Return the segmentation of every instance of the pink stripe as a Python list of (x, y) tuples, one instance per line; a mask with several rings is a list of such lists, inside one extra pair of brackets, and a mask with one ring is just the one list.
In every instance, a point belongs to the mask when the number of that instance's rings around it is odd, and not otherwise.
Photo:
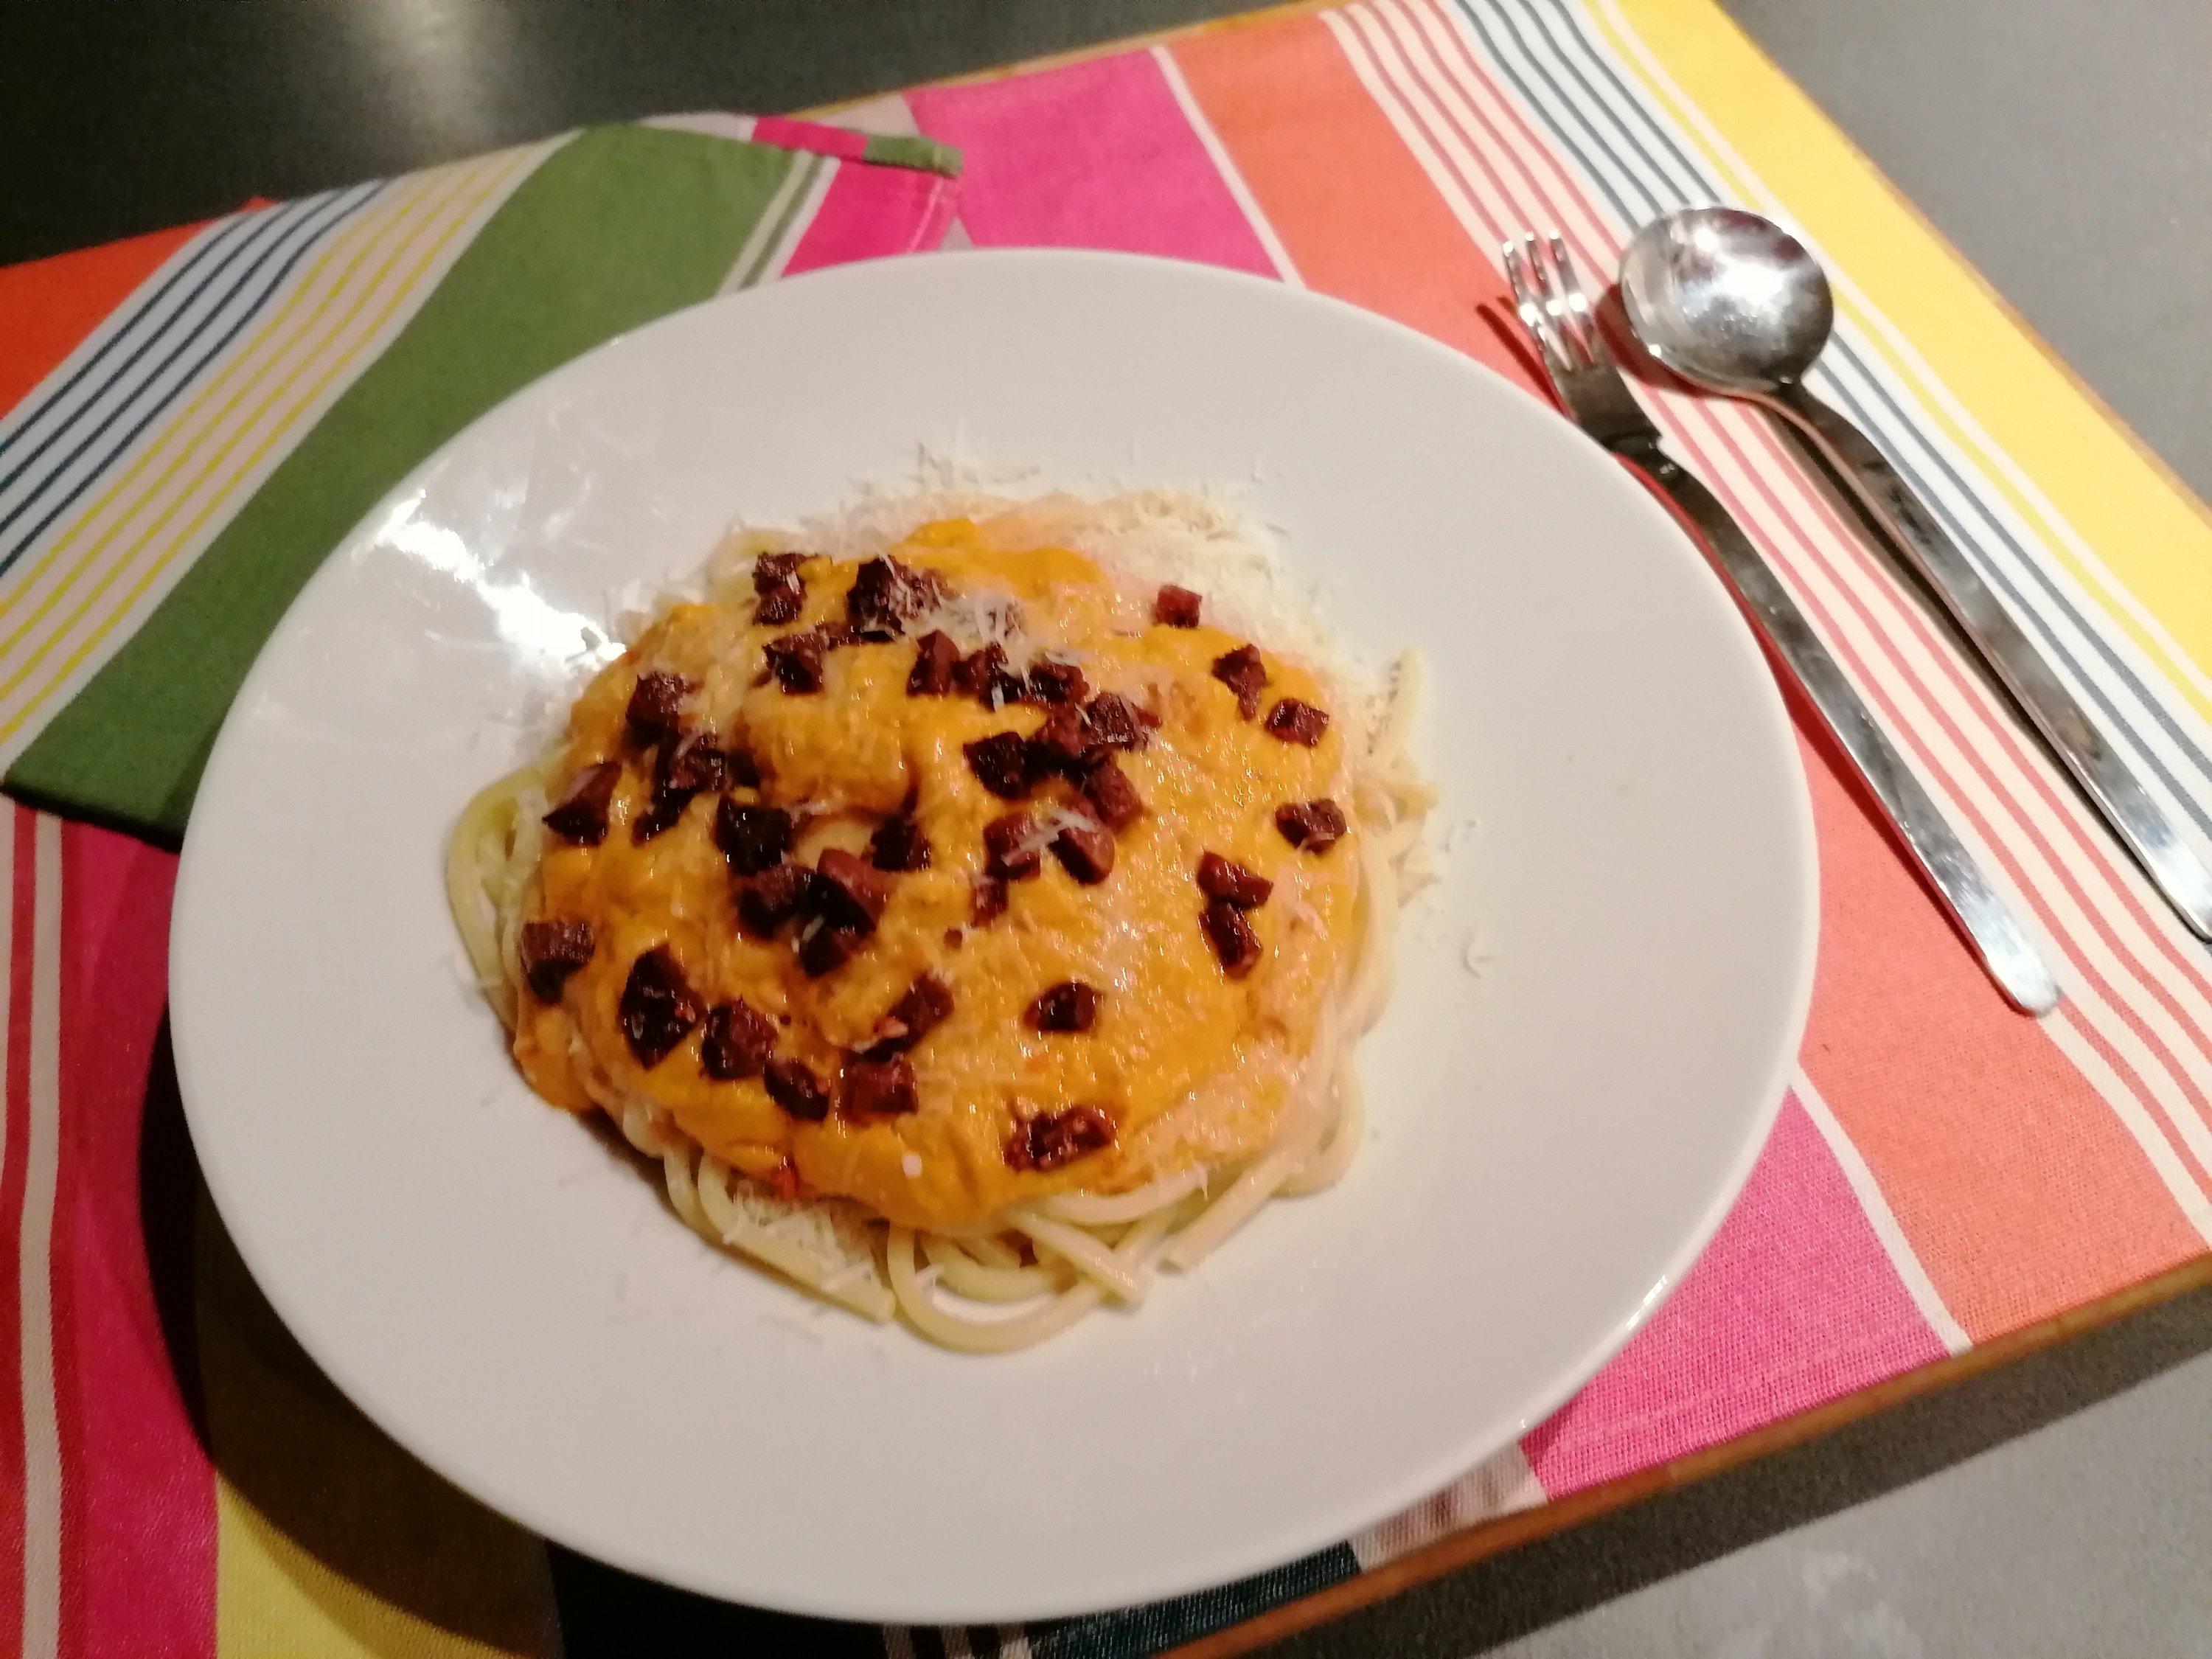
[(927, 171), (838, 163), (829, 187), (782, 269), (787, 276), (842, 263), (934, 249), (940, 244), (951, 222), (956, 195), (955, 181)]
[(755, 142), (775, 144), (787, 149), (856, 160), (864, 158), (868, 136), (851, 130), (780, 117), (766, 116), (756, 118), (753, 135)]
[(1652, 1320), (1571, 1402), (1522, 1441), (1523, 1450), (1547, 1494), (1554, 1498), (1733, 1437), (1943, 1356), (1946, 1350), (1915, 1307), (1820, 1133), (1793, 1096), (1788, 1098), (1746, 1189), (1709, 1248)]
[(0, 799), (0, 831), (12, 839), (13, 882), (3, 895), (5, 926), (0, 942), (7, 946), (0, 981), (5, 998), (0, 1014), (8, 1022), (5, 1073), (0, 1075), (0, 1139), (4, 1139), (4, 1157), (0, 1157), (0, 1640), (13, 1641), (23, 1624), (24, 1516), (27, 1503), (21, 1388), (20, 1218), (25, 1194), (28, 1120), (28, 1054), (32, 917), (34, 892), (33, 814)]
[[(94, 1656), (209, 1654), (214, 1650), (215, 1518), (213, 1474), (195, 1433), (155, 1304), (140, 1193), (142, 1115), (166, 994), (167, 924), (176, 860), (128, 837), (73, 823), (63, 836), (60, 1167), (54, 1237), (55, 1360), (64, 1472), (64, 1653)], [(178, 1136), (147, 1180), (189, 1203), (197, 1176)], [(188, 1249), (189, 1239), (155, 1242)]]
[(1187, 120), (1158, 64), (1148, 53), (1130, 53), (983, 86), (919, 91), (908, 95), (918, 123), (929, 136), (959, 147), (963, 153), (961, 222), (979, 246), (1075, 246), (1166, 255), (1273, 276), (1274, 267)]

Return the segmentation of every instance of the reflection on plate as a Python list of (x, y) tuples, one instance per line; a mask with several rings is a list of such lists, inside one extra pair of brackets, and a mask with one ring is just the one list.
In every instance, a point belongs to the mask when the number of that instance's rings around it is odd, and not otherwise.
[[(814, 275), (678, 315), (572, 364), (483, 418), (372, 513), (301, 597), (244, 688), (205, 775), (180, 872), (173, 959), (178, 1060), (196, 1146), (224, 1218), (261, 1285), (312, 1354), (373, 1418), (437, 1470), (532, 1528), (624, 1567), (744, 1601), (859, 1620), (1001, 1621), (1133, 1603), (1228, 1580), (1328, 1544), (1426, 1495), (1556, 1406), (1676, 1282), (1745, 1176), (1783, 1090), (1810, 984), (1814, 881), (1809, 817), (1789, 726), (1757, 649), (1697, 552), (1612, 463), (1533, 400), (1438, 345), (1335, 303), (1222, 272), (1117, 256), (1032, 252), (909, 259)], [(516, 761), (548, 701), (572, 697), (630, 592), (692, 567), (734, 518), (786, 522), (951, 446), (1032, 471), (1024, 487), (1237, 486), (1354, 655), (1419, 647), (1432, 672), (1417, 750), (1446, 799), (1440, 882), (1406, 918), (1397, 997), (1362, 1052), (1370, 1144), (1339, 1188), (1261, 1214), (1230, 1249), (1130, 1316), (1101, 1316), (1044, 1348), (982, 1363), (802, 1303), (668, 1224), (661, 1195), (576, 1122), (535, 1102), (488, 1030), (434, 879), (453, 816), (487, 775)]]

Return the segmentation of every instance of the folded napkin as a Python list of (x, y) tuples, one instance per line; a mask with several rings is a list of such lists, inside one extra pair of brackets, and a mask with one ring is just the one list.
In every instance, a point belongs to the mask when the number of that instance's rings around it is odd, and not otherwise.
[(0, 274), (0, 313), (72, 311), (9, 342), (0, 384), (21, 393), (0, 424), (0, 764), (18, 797), (162, 837), (180, 835), (206, 752), (253, 656), (300, 587), (347, 530), (417, 462), (507, 394), (611, 336), (714, 294), (833, 263), (936, 246), (948, 222), (958, 161), (953, 151), (918, 137), (875, 137), (790, 121), (714, 116), (599, 129)]
[[(1232, 266), (1334, 294), (1419, 327), (1542, 396), (1495, 261), (1504, 235), (1558, 227), (1594, 276), (1645, 218), (1692, 201), (1739, 200), (1800, 227), (1836, 275), (1840, 328), (1820, 380), (1936, 506), (2117, 741), (2197, 829), (2212, 832), (2212, 617), (2201, 599), (2212, 526), (1707, 0), (1360, 0), (988, 82), (919, 91), (852, 112), (891, 141), (761, 124), (750, 146), (695, 131), (621, 128), (1, 275), (0, 447), (1, 757), (18, 794), (167, 835), (179, 827), (200, 758), (246, 659), (319, 557), (405, 468), (500, 395), (606, 333), (724, 286), (836, 258), (954, 240), (1136, 249)], [(2212, 971), (2045, 757), (1818, 491), (1756, 411), (1663, 392), (1650, 398), (1672, 450), (1710, 482), (1779, 569), (1881, 720), (2046, 948), (2069, 1000), (2039, 1024), (2005, 1011), (1811, 732), (1802, 744), (1820, 840), (1823, 945), (1811, 1020), (1791, 1093), (1741, 1201), (1681, 1288), (1570, 1406), (1443, 1492), (1358, 1537), (1250, 1582), (1160, 1606), (1005, 1630), (863, 1629), (772, 1618), (665, 1590), (544, 1547), (463, 1500), (374, 1434), (309, 1367), (258, 1300), (192, 1182), (160, 1027), (169, 858), (128, 838), (19, 809), (1, 842), (11, 892), (0, 1236), (0, 1628), (19, 1590), (27, 1652), (611, 1653), (671, 1649), (1121, 1659), (1192, 1642), (1215, 1655), (1544, 1527), (1557, 1499), (1585, 1514), (1863, 1402), (1874, 1384), (1954, 1365), (2084, 1304), (2204, 1271), (2212, 1210)], [(48, 505), (16, 514), (33, 452), (56, 478)], [(915, 134), (964, 153), (957, 224), (939, 156)], [(90, 386), (137, 363), (142, 406)]]

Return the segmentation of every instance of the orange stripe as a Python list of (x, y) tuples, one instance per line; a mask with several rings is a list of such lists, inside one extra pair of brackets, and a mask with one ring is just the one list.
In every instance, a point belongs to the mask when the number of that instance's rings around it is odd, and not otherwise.
[(1400, 320), (1467, 353), (1533, 390), (1540, 380), (1518, 334), (1501, 275), (1466, 234), (1415, 159), (1366, 93), (1322, 20), (1303, 16), (1267, 29), (1199, 36), (1172, 46), (1174, 59), (1260, 207), (1310, 287)]
[(12, 410), (155, 270), (203, 227), (191, 225), (9, 267), (0, 267), (0, 415)]
[(1977, 1343), (2149, 1276), (2204, 1249), (2139, 1148), (2096, 1091), (2032, 1020), (2008, 1012), (1877, 825), (1817, 750), (1805, 751), (1822, 858), (1822, 939), (1812, 1013), (1802, 1049), (1802, 1066), (1871, 1169), (1941, 1297)]

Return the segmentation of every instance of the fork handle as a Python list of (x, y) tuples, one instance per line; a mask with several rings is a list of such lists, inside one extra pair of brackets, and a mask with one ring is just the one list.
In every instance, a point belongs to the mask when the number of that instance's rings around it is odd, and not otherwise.
[(2039, 1015), (2057, 1006), (2060, 994), (2047, 965), (1918, 781), (1904, 762), (1768, 564), (1705, 485), (1652, 445), (1619, 453), (1668, 495), (1709, 544), (1724, 574), (1775, 652), (1792, 673), (1886, 812), (1929, 882), (2008, 1001), (2027, 1013)]
[(1857, 425), (1796, 382), (1779, 387), (1768, 402), (1806, 434), (1820, 456), (1860, 496), (1880, 529), (1935, 591), (1959, 625), (2172, 907), (2197, 935), (2212, 939), (2212, 875), (2181, 839), (2169, 817), (2098, 729), (1963, 552)]

